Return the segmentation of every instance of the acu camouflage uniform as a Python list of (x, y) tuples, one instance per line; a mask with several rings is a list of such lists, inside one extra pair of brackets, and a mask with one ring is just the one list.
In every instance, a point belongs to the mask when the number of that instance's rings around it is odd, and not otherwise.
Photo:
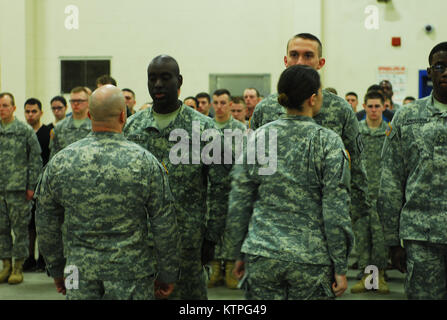
[[(178, 253), (179, 239), (172, 197), (164, 168), (150, 153), (137, 145), (126, 140), (123, 134), (107, 132), (94, 132), (63, 150), (53, 157), (47, 166), (37, 190), (36, 226), (39, 239), (39, 247), (46, 261), (48, 270), (53, 278), (60, 278), (64, 276), (64, 266), (76, 266), (79, 272), (79, 289), (67, 290), (67, 299), (153, 299), (153, 281), (156, 273), (155, 262), (158, 266), (158, 279), (169, 284), (178, 278)], [(149, 228), (153, 237), (149, 239)], [(130, 168), (129, 163), (135, 164)]]
[(366, 120), (362, 120), (359, 124), (360, 131), (364, 147), (363, 153), (365, 166), (368, 178), (368, 183), (369, 199), (371, 199), (372, 207), (369, 216), (363, 217), (356, 221), (354, 228), (356, 239), (356, 248), (358, 256), (359, 269), (363, 270), (369, 265), (373, 265), (377, 266), (379, 270), (383, 270), (387, 267), (388, 249), (385, 244), (382, 224), (380, 221), (376, 208), (380, 182), (381, 164), (381, 153), (388, 126), (386, 122), (382, 121), (379, 127), (374, 129), (368, 127)]
[(246, 254), (246, 299), (335, 299), (331, 286), (334, 281), (334, 272), (342, 275), (347, 273), (347, 260), (354, 241), (349, 213), (349, 193), (350, 175), (348, 159), (341, 140), (335, 133), (316, 124), (311, 118), (299, 116), (284, 115), (278, 120), (259, 128), (250, 139), (258, 139), (265, 137), (266, 143), (273, 131), (277, 132), (277, 148), (269, 144), (266, 153), (277, 152), (277, 171), (271, 175), (260, 175), (258, 169), (265, 166), (247, 164), (247, 155), (250, 151), (244, 154), (244, 164), (235, 164), (232, 173), (232, 186), (229, 202), (229, 210), (225, 232), (224, 244), (230, 246), (228, 250), (234, 259), (241, 259), (240, 252)]
[[(29, 243), (28, 226), (31, 216), (32, 201), (26, 201), (26, 190), (34, 190), (42, 167), (41, 149), (34, 130), (28, 125), (14, 118), (12, 123), (6, 128), (0, 124), (0, 161), (2, 165), (0, 172), (0, 259), (12, 258), (13, 257), (17, 259), (27, 258), (29, 254)], [(14, 232), (15, 238), (13, 245), (11, 234), (11, 230)]]
[[(317, 124), (334, 131), (341, 137), (345, 147), (349, 154), (351, 162), (351, 206), (350, 211), (353, 224), (360, 218), (369, 216), (372, 206), (368, 198), (367, 181), (367, 177), (362, 158), (363, 142), (362, 144), (357, 118), (351, 106), (343, 99), (333, 94), (326, 90), (323, 90), (323, 103), (320, 112), (313, 118)], [(251, 118), (249, 127), (254, 130), (267, 123), (278, 119), (280, 115), (285, 114), (285, 108), (278, 103), (278, 94), (274, 93), (263, 100), (257, 105)]]
[(91, 131), (91, 121), (88, 117), (78, 129), (74, 124), (73, 116), (69, 116), (64, 119), (57, 124), (52, 130), (51, 134), (50, 146), (49, 144), (50, 152), (50, 159), (58, 152), (67, 146), (87, 136)]
[[(177, 215), (181, 239), (180, 262), (181, 276), (170, 299), (207, 299), (207, 294), (205, 274), (201, 262), (201, 249), (204, 238), (217, 243), (222, 235), (225, 225), (229, 189), (230, 187), (228, 169), (225, 165), (219, 164), (205, 165), (199, 156), (207, 142), (200, 139), (202, 132), (207, 129), (214, 129), (220, 144), (222, 138), (219, 131), (215, 130), (213, 120), (206, 116), (183, 104), (180, 111), (174, 120), (165, 128), (160, 130), (154, 117), (152, 107), (137, 113), (130, 118), (124, 130), (125, 135), (128, 140), (135, 142), (152, 153), (167, 169), (170, 186), (176, 203)], [(170, 152), (173, 147), (178, 147), (180, 144), (187, 150), (188, 154), (182, 154), (184, 163), (173, 164), (170, 159)], [(187, 137), (179, 142), (175, 129), (181, 129), (187, 132)], [(207, 211), (207, 197), (209, 206), (209, 216), (206, 220)], [(169, 138), (172, 132), (174, 138)], [(221, 153), (222, 164), (224, 157)]]
[[(246, 126), (241, 122), (235, 119), (231, 116), (225, 127), (221, 128), (215, 128), (219, 130), (224, 134), (224, 130), (231, 130), (237, 136), (232, 139), (231, 148), (232, 160), (232, 164), (234, 164), (236, 151), (235, 149), (236, 145), (234, 144), (238, 143), (237, 137), (239, 137), (237, 130), (241, 131), (240, 137), (243, 138), (243, 136), (247, 130)], [(218, 260), (225, 259), (227, 255), (223, 252), (222, 239), (216, 244), (215, 251), (215, 259)], [(241, 143), (241, 150), (242, 152), (243, 143)], [(229, 154), (229, 150), (226, 150), (226, 153)], [(225, 147), (227, 147), (225, 144), (225, 138), (224, 143)], [(214, 120), (215, 124), (217, 122)], [(227, 172), (230, 174), (230, 171)]]
[(407, 253), (407, 272), (405, 284), (405, 291), (408, 299), (447, 299), (446, 263), (447, 257), (447, 112), (441, 111), (434, 106), (434, 97), (430, 95), (398, 110), (393, 119), (384, 144), (382, 156), (382, 172), (378, 203), (378, 212), (384, 225), (386, 243), (390, 246), (399, 246), (402, 239)]

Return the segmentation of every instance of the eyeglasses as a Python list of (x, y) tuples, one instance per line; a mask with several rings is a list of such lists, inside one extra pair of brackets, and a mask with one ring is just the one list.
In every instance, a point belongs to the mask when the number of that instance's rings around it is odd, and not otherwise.
[(38, 110), (25, 110), (26, 115), (27, 114), (31, 113), (36, 114), (38, 113)]
[(89, 100), (83, 99), (71, 99), (68, 101), (72, 104), (74, 104), (78, 103), (79, 104), (87, 101)]
[(447, 67), (446, 65), (442, 64), (436, 64), (432, 66), (431, 65), (431, 69), (436, 72), (439, 73), (444, 73)]
[(59, 111), (63, 109), (64, 107), (59, 106), (57, 107), (52, 107), (50, 108), (54, 111)]
[(123, 97), (127, 100), (131, 100), (133, 98), (128, 96), (127, 96)]

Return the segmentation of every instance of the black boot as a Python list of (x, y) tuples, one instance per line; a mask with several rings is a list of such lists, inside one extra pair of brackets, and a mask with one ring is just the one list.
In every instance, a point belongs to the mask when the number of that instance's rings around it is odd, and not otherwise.
[(33, 256), (29, 256), (25, 261), (23, 265), (23, 271), (34, 271), (36, 267), (36, 261), (34, 257)]

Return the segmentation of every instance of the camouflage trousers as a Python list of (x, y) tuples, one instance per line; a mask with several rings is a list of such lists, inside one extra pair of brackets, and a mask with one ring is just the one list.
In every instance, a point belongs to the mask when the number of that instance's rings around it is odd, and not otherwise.
[(404, 241), (404, 245), (407, 255), (407, 272), (404, 287), (408, 299), (415, 300), (447, 300), (447, 244), (432, 244), (427, 242), (417, 241)]
[[(10, 258), (14, 258), (18, 259), (27, 258), (29, 254), (29, 236), (28, 227), (31, 217), (32, 200), (27, 202), (25, 192), (2, 192), (0, 195), (0, 259)], [(11, 230), (14, 234), (14, 242), (12, 238)]]
[(356, 221), (354, 229), (355, 235), (355, 240), (356, 253), (358, 260), (359, 268), (364, 269), (369, 265), (373, 265), (377, 266), (379, 270), (386, 269), (388, 258), (388, 248), (385, 244), (384, 234), (382, 225), (380, 221), (378, 213), (375, 209), (371, 209), (369, 215), (361, 218)]
[(175, 284), (173, 293), (169, 297), (170, 300), (207, 300), (206, 274), (201, 263), (201, 248), (181, 248), (180, 259), (180, 279)]
[(335, 296), (331, 289), (334, 273), (332, 267), (319, 265), (309, 265), (277, 260), (258, 256), (246, 255), (245, 266), (246, 278), (242, 286), (245, 291), (245, 298), (248, 300), (328, 300), (335, 299)]
[(96, 280), (85, 280), (79, 279), (78, 289), (67, 289), (66, 299), (69, 300), (155, 300), (154, 291), (154, 277), (148, 277), (143, 279), (121, 280), (110, 280), (106, 281)]

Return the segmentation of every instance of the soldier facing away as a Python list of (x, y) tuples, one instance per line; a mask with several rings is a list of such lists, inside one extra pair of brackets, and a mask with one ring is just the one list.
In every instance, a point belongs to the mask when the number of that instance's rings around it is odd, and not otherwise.
[(343, 294), (347, 287), (347, 259), (353, 243), (353, 236), (349, 211), (349, 195), (350, 175), (348, 158), (340, 137), (334, 132), (319, 125), (311, 118), (319, 112), (323, 100), (319, 74), (308, 66), (291, 66), (283, 72), (278, 83), (279, 101), (288, 111), (278, 119), (263, 126), (254, 133), (255, 142), (277, 132), (277, 149), (269, 144), (268, 152), (277, 152), (277, 171), (270, 175), (260, 175), (258, 170), (261, 165), (247, 163), (248, 152), (244, 154), (244, 164), (234, 164), (232, 174), (232, 186), (229, 202), (229, 210), (223, 244), (236, 260), (235, 274), (240, 278), (247, 271), (246, 299), (332, 299)]
[[(58, 292), (66, 293), (68, 299), (154, 299), (154, 281), (157, 296), (165, 297), (170, 294), (178, 277), (178, 231), (172, 197), (164, 168), (148, 151), (125, 139), (122, 132), (126, 119), (126, 107), (121, 90), (111, 85), (106, 85), (93, 92), (89, 114), (92, 124), (92, 132), (86, 137), (65, 148), (51, 159), (36, 190), (37, 202), (36, 224), (40, 247), (50, 274), (54, 279)], [(64, 266), (77, 270), (79, 284), (70, 290), (64, 284)]]

